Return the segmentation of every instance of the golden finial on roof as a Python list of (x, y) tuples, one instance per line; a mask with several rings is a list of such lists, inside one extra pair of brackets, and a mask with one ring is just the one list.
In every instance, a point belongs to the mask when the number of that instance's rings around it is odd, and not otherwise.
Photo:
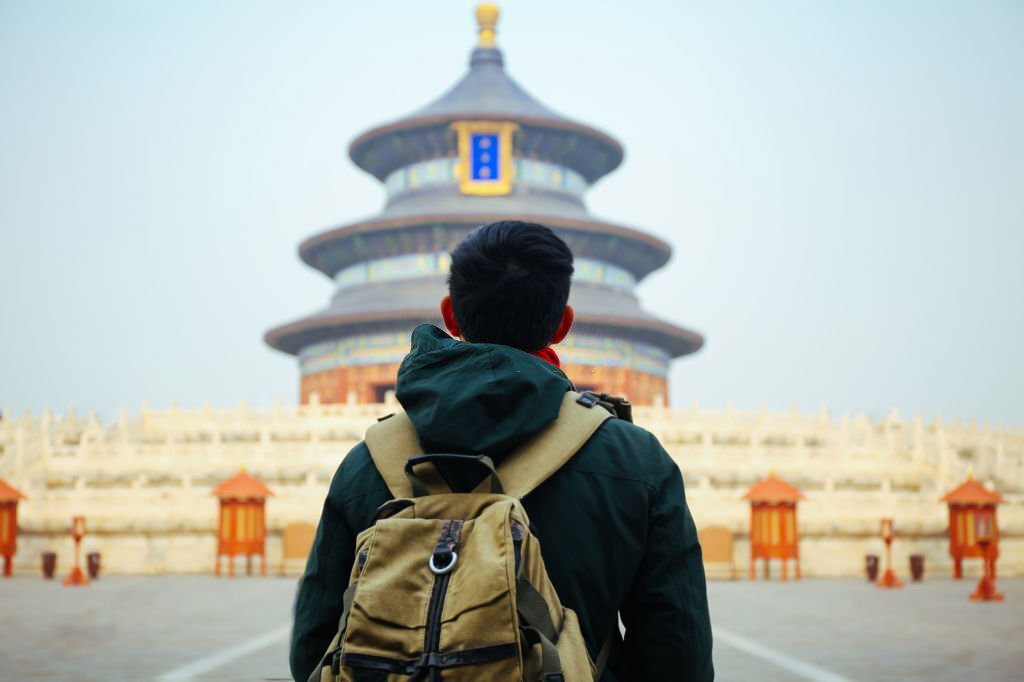
[(247, 468), (243, 463), (239, 468), (239, 473), (242, 474), (247, 474)]
[(967, 480), (974, 480), (974, 474), (973, 467), (968, 467), (967, 476)]
[(476, 8), (476, 17), (479, 27), (479, 47), (494, 48), (495, 44), (496, 25), (500, 15), (500, 9), (497, 4), (488, 2), (479, 2)]

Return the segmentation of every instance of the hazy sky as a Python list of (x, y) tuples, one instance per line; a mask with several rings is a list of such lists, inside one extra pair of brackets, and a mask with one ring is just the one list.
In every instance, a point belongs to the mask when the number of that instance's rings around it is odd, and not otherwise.
[[(627, 147), (625, 164), (590, 190), (588, 206), (598, 216), (652, 232), (674, 245), (673, 260), (639, 287), (644, 307), (706, 335), (706, 349), (672, 365), (672, 403), (721, 406), (817, 409), (825, 401), (834, 413), (956, 415), (1024, 426), (1024, 5), (1019, 2), (679, 2), (565, 2), (505, 1), (498, 36), (511, 75), (546, 105), (614, 134)], [(424, 105), (461, 77), (476, 36), (471, 2), (65, 2), (0, 0), (0, 408), (18, 413), (23, 409), (136, 410), (144, 399), (155, 405), (297, 400), (298, 362), (263, 345), (264, 330), (326, 305), (332, 283), (299, 261), (295, 246), (312, 233), (374, 214), (385, 200), (382, 187), (348, 160), (347, 145), (359, 132)]]

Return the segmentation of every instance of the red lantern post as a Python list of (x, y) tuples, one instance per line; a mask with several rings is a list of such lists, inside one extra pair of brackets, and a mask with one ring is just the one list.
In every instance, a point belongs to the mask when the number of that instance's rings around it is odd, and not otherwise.
[(891, 546), (895, 536), (893, 520), (890, 518), (883, 518), (881, 522), (881, 535), (886, 547), (886, 569), (882, 577), (876, 584), (879, 588), (902, 588), (903, 584), (896, 576), (892, 568), (891, 551)]
[(12, 560), (17, 548), (17, 507), (19, 500), (26, 499), (25, 495), (0, 479), (0, 553), (4, 560), (3, 576), (12, 577)]
[(65, 579), (63, 584), (69, 586), (84, 586), (90, 583), (89, 579), (86, 577), (80, 566), (80, 543), (86, 532), (85, 521), (85, 516), (76, 515), (72, 519), (72, 525), (71, 534), (75, 543), (75, 557), (74, 566), (69, 576)]
[(266, 526), (265, 521), (265, 499), (274, 493), (257, 478), (247, 474), (243, 468), (237, 475), (221, 483), (212, 493), (220, 499), (220, 514), (218, 530), (218, 543), (215, 574), (220, 575), (221, 556), (228, 556), (228, 575), (234, 577), (234, 557), (238, 555), (247, 556), (247, 574), (252, 575), (252, 555), (258, 555), (261, 561), (260, 574), (266, 576), (265, 549)]
[(774, 472), (751, 488), (743, 497), (751, 502), (750, 544), (751, 548), (750, 567), (750, 579), (756, 579), (756, 559), (764, 559), (764, 579), (770, 576), (769, 563), (772, 558), (780, 559), (782, 564), (782, 580), (788, 580), (788, 559), (794, 559), (797, 581), (801, 578), (799, 555), (799, 539), (796, 512), (797, 501), (804, 497), (799, 489), (776, 476)]
[[(995, 562), (999, 555), (999, 542), (996, 508), (1003, 499), (1001, 495), (988, 489), (969, 474), (967, 480), (940, 499), (949, 505), (949, 525), (950, 553), (954, 563), (954, 579), (963, 579), (962, 562), (964, 558), (982, 558), (987, 565), (991, 553), (991, 565), (994, 580)], [(992, 530), (988, 546), (982, 547), (977, 533), (978, 523), (983, 523)]]
[(992, 517), (988, 516), (979, 516), (976, 520), (976, 534), (978, 545), (982, 548), (984, 573), (976, 588), (975, 592), (970, 595), (971, 601), (1004, 601), (1004, 595), (996, 590), (995, 583), (995, 555), (993, 542), (995, 535), (995, 529)]

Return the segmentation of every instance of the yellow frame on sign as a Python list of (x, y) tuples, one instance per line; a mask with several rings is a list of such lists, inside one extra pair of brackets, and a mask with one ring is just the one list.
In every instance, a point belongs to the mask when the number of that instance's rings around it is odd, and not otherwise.
[[(459, 159), (457, 169), (460, 191), (464, 194), (486, 196), (505, 195), (511, 193), (513, 178), (513, 134), (518, 128), (518, 124), (511, 122), (477, 121), (461, 121), (453, 123), (451, 127), (458, 135), (457, 144)], [(476, 133), (498, 134), (500, 160), (498, 177), (490, 180), (473, 179), (470, 172), (471, 152), (470, 135)]]

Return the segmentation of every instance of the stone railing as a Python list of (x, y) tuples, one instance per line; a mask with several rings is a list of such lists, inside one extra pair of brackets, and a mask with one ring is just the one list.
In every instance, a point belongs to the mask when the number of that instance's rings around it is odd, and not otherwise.
[[(273, 534), (297, 519), (316, 522), (329, 481), (342, 458), (378, 417), (400, 409), (391, 399), (385, 403), (251, 407), (243, 403), (231, 408), (153, 409), (146, 407), (107, 423), (71, 411), (0, 419), (0, 475), (28, 495), (18, 511), (23, 540), (18, 561), (36, 561), (31, 552), (59, 542), (72, 514), (86, 514), (94, 541), (103, 543), (106, 565), (113, 570), (140, 572), (207, 570), (212, 564), (212, 540), (217, 511), (211, 488), (244, 466), (276, 492), (268, 503), (268, 523)], [(824, 409), (811, 413), (692, 408), (637, 407), (634, 420), (655, 434), (684, 471), (688, 500), (699, 525), (726, 524), (742, 545), (749, 520), (749, 507), (739, 498), (752, 485), (773, 470), (805, 491), (799, 514), (807, 573), (845, 574), (874, 540), (880, 515), (894, 516), (902, 533), (936, 562), (942, 563), (947, 510), (938, 498), (972, 473), (1006, 497), (998, 513), (1004, 548), (1001, 572), (1024, 572), (1024, 430), (902, 418), (895, 413), (879, 421), (860, 416), (834, 418)]]

